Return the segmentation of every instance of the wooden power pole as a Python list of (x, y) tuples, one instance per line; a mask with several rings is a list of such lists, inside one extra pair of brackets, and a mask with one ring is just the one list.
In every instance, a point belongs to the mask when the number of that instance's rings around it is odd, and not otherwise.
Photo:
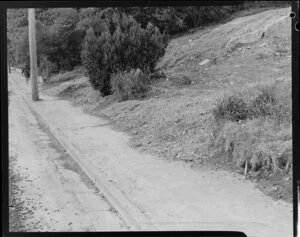
[(37, 61), (36, 46), (36, 42), (35, 23), (35, 11), (33, 8), (29, 8), (31, 9), (28, 9), (28, 15), (29, 29), (28, 27), (29, 33), (29, 39), (30, 59), (30, 64), (32, 91), (32, 100), (34, 101), (38, 101), (39, 99), (38, 87), (37, 74)]
[(10, 60), (8, 58), (8, 72), (11, 73), (11, 69)]

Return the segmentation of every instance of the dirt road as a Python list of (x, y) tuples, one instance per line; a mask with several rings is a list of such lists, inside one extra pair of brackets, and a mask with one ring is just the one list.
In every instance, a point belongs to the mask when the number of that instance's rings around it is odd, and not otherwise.
[[(292, 236), (292, 205), (282, 201), (275, 201), (255, 189), (254, 184), (243, 179), (238, 175), (231, 174), (227, 172), (203, 170), (196, 172), (184, 164), (175, 162), (169, 162), (154, 156), (136, 151), (128, 145), (129, 136), (112, 128), (106, 120), (83, 113), (80, 108), (76, 108), (66, 101), (41, 95), (42, 100), (31, 105), (40, 115), (56, 132), (66, 146), (74, 150), (80, 163), (97, 184), (101, 183), (107, 188), (107, 192), (119, 203), (119, 209), (125, 212), (139, 225), (141, 230), (233, 230), (246, 232), (247, 236), (276, 237)], [(67, 226), (70, 218), (78, 223), (91, 220), (92, 211), (85, 213), (83, 208), (79, 217), (75, 216), (76, 202), (67, 198), (79, 188), (78, 182), (79, 178), (74, 172), (69, 176), (64, 168), (64, 182), (59, 181), (55, 172), (46, 176), (46, 170), (38, 171), (39, 167), (46, 165), (34, 166), (34, 161), (39, 163), (42, 157), (46, 157), (43, 162), (66, 162), (64, 158), (59, 159), (59, 154), (48, 146), (42, 153), (29, 153), (27, 158), (18, 164), (23, 168), (35, 167), (35, 171), (41, 178), (36, 181), (45, 180), (39, 187), (46, 186), (42, 190), (30, 191), (31, 197), (36, 200), (39, 195), (47, 190), (56, 190), (52, 198), (48, 196), (44, 202), (58, 205), (66, 208), (63, 217), (62, 225)], [(16, 138), (15, 147), (23, 147), (24, 154), (32, 151), (26, 147), (26, 143), (35, 144), (35, 130), (31, 133), (19, 131), (20, 135)], [(17, 85), (12, 92), (26, 94), (29, 90), (25, 85), (18, 72), (13, 72), (9, 79)], [(26, 119), (23, 111), (24, 104), (17, 105), (17, 96), (12, 94), (11, 113), (18, 110), (21, 115), (19, 123)], [(36, 123), (19, 125), (17, 131), (37, 127)], [(57, 220), (56, 206), (51, 215), (39, 215), (49, 219)], [(95, 211), (94, 218), (101, 218), (102, 213), (112, 216), (110, 212)], [(92, 196), (93, 200), (89, 210), (96, 210), (96, 196)], [(74, 176), (74, 186), (70, 184), (69, 178)], [(13, 123), (19, 116), (11, 114)], [(65, 193), (65, 197), (55, 195), (59, 193)], [(82, 228), (79, 223), (76, 228)], [(83, 183), (82, 188), (87, 190)], [(57, 154), (56, 159), (52, 153)], [(32, 162), (27, 161), (32, 158)], [(54, 204), (52, 200), (57, 200)]]
[[(10, 98), (9, 111), (9, 166), (10, 172), (9, 182), (10, 206), (9, 210), (10, 216), (10, 231), (22, 231), (36, 232), (43, 231), (56, 231), (60, 232), (69, 231), (113, 231), (128, 230), (118, 215), (106, 200), (101, 191), (97, 189), (91, 180), (85, 175), (77, 164), (69, 157), (67, 153), (45, 133), (17, 93), (19, 93), (11, 84), (9, 79), (9, 90), (12, 91)], [(25, 84), (23, 86), (28, 89)]]

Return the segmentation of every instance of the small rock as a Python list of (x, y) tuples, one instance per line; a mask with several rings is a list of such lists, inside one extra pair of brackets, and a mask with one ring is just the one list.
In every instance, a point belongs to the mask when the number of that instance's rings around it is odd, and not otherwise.
[(71, 225), (72, 223), (73, 222), (69, 222), (68, 225)]
[(202, 61), (198, 64), (201, 66), (206, 64), (210, 62), (210, 59), (206, 59)]

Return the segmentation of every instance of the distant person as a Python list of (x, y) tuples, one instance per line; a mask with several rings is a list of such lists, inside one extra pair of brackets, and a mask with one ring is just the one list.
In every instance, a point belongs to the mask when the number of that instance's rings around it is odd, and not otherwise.
[(30, 76), (30, 68), (28, 64), (27, 64), (23, 67), (22, 72), (22, 74), (25, 76), (26, 80), (27, 84), (28, 83)]

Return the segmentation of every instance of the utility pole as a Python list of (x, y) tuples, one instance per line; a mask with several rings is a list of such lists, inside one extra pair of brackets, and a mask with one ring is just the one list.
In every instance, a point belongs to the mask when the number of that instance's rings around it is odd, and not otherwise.
[(10, 48), (11, 42), (11, 40), (8, 36), (7, 41), (8, 45), (7, 50), (7, 60), (8, 68), (8, 72), (11, 73), (11, 67), (10, 63), (11, 53), (11, 46)]
[(11, 71), (10, 60), (8, 58), (8, 72), (11, 73)]
[(36, 46), (36, 42), (35, 23), (35, 11), (33, 8), (29, 8), (31, 9), (28, 9), (28, 15), (29, 29), (28, 27), (29, 33), (29, 39), (30, 59), (30, 66), (31, 74), (30, 72), (31, 77), (32, 91), (32, 100), (34, 101), (38, 101), (39, 99), (38, 87), (37, 74), (37, 63)]

